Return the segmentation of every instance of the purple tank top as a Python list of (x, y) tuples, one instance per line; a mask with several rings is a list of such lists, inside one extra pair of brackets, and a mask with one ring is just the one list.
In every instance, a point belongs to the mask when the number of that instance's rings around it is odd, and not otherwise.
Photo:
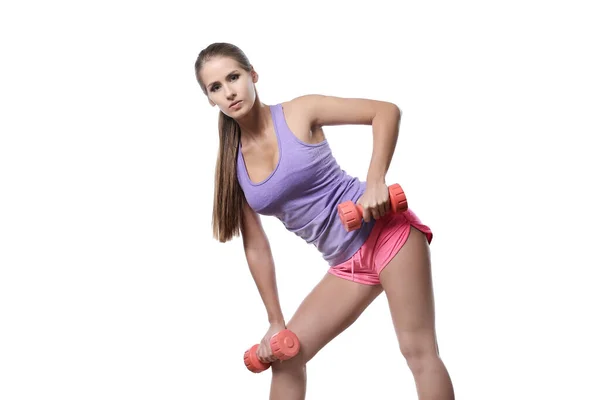
[(264, 180), (258, 183), (251, 182), (247, 172), (241, 149), (241, 141), (238, 149), (237, 164), (237, 177), (250, 207), (259, 214), (278, 217), (287, 229), (317, 247), (326, 261), (332, 266), (348, 260), (365, 242), (375, 223), (374, 219), (354, 231), (346, 232), (337, 213), (337, 205), (347, 200), (356, 202), (363, 193), (367, 183), (349, 175), (342, 170), (333, 156), (327, 140), (314, 144), (305, 143), (296, 137), (290, 130), (285, 120), (282, 103), (270, 107), (279, 149), (279, 161), (273, 172)]

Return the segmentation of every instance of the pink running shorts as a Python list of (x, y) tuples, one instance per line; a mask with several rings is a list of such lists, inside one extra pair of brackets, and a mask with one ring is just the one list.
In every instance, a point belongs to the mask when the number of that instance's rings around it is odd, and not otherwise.
[(411, 225), (425, 234), (429, 243), (431, 243), (433, 235), (431, 230), (428, 226), (424, 225), (412, 210), (408, 210), (402, 213), (396, 213), (390, 212), (377, 220), (368, 238), (359, 250), (349, 259), (330, 268), (328, 272), (341, 278), (368, 285), (380, 285), (379, 275), (389, 262), (400, 250), (408, 238)]

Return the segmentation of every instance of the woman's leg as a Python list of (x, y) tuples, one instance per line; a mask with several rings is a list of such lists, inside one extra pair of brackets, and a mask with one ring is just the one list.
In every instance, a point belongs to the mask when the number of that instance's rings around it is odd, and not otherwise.
[(292, 359), (282, 362), (276, 362), (271, 365), (272, 371), (272, 379), (270, 400), (305, 400), (306, 388), (306, 364), (319, 350), (353, 323), (366, 308), (382, 291), (381, 285), (372, 286), (361, 284), (343, 279), (327, 273), (317, 286), (312, 290), (286, 325), (293, 332), (298, 336), (300, 343), (300, 353)]
[(394, 326), (399, 342), (401, 352), (405, 358), (415, 380), (419, 400), (433, 399), (440, 400), (447, 400), (454, 399), (454, 391), (449, 374), (439, 355), (435, 330), (435, 317), (429, 246), (423, 233), (411, 226), (409, 237), (401, 249), (380, 273), (380, 279), (388, 300)]

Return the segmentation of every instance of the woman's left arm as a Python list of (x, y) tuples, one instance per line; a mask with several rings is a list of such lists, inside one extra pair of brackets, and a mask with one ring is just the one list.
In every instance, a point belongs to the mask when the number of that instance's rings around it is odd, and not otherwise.
[(363, 217), (365, 222), (369, 222), (372, 216), (376, 219), (386, 214), (390, 208), (389, 193), (385, 178), (393, 156), (397, 142), (401, 117), (402, 113), (399, 107), (393, 103), (369, 99), (353, 98), (344, 98), (320, 95), (306, 95), (294, 99), (291, 103), (297, 103), (301, 112), (305, 113), (304, 117), (308, 119), (311, 126), (344, 125), (352, 124), (359, 125), (371, 125), (373, 133), (373, 147), (370, 164), (367, 175), (367, 187), (363, 195), (357, 202), (363, 207)]
[(367, 183), (385, 183), (385, 177), (389, 168), (395, 149), (397, 142), (402, 111), (394, 103), (385, 103), (390, 106), (383, 107), (377, 112), (372, 121), (373, 139), (373, 151), (367, 177)]

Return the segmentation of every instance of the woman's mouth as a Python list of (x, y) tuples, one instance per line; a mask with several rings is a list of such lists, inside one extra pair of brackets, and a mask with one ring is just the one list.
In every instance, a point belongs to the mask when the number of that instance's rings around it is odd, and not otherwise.
[(230, 108), (235, 109), (239, 108), (239, 107), (242, 102), (242, 100), (239, 100), (235, 102), (230, 105)]

